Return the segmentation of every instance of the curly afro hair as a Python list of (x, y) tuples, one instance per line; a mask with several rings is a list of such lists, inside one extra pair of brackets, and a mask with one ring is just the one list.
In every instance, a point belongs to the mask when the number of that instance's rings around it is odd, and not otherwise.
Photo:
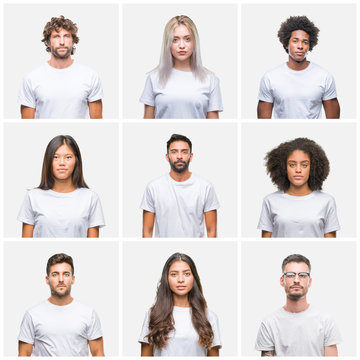
[(298, 30), (302, 30), (306, 32), (309, 36), (309, 52), (317, 45), (318, 41), (318, 35), (320, 30), (315, 26), (313, 22), (309, 20), (306, 16), (292, 16), (282, 23), (278, 32), (278, 37), (284, 48), (287, 53), (289, 49), (287, 49), (292, 32)]
[(296, 150), (300, 150), (310, 156), (310, 173), (308, 183), (309, 188), (312, 190), (321, 190), (323, 182), (328, 176), (330, 169), (329, 161), (323, 149), (314, 141), (306, 138), (296, 138), (294, 140), (282, 143), (277, 147), (267, 153), (265, 159), (267, 172), (272, 180), (273, 184), (277, 186), (279, 190), (288, 190), (290, 186), (290, 182), (287, 173), (287, 158)]

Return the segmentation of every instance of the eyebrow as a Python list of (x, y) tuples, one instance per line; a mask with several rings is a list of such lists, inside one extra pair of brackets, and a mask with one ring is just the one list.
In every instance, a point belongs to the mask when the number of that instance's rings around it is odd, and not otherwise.
[[(171, 270), (170, 273), (175, 273), (182, 272), (178, 270)], [(191, 271), (190, 267), (189, 269), (183, 270), (182, 271), (183, 272), (187, 272)]]
[[(306, 162), (311, 162), (308, 160), (303, 160), (299, 162), (303, 163)], [(298, 163), (296, 162), (298, 161), (292, 160), (288, 160), (288, 162)]]

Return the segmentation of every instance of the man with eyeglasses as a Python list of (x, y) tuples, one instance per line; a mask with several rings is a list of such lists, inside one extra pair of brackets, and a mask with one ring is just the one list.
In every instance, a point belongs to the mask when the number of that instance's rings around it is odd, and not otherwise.
[(157, 179), (154, 180), (147, 185), (140, 207), (143, 209), (143, 237), (152, 237), (155, 223), (155, 237), (204, 237), (204, 222), (207, 232), (207, 237), (216, 237), (217, 233), (217, 210), (219, 207), (219, 203), (212, 185), (207, 181), (201, 178), (189, 171), (189, 165), (193, 157), (191, 140), (183, 135), (173, 134), (167, 142), (167, 148), (166, 159), (169, 163), (170, 167), (170, 172)]
[(312, 279), (310, 274), (311, 268), (310, 262), (304, 255), (294, 254), (284, 258), (282, 265), (282, 270), (283, 274), (280, 279), (280, 285), (284, 288), (286, 295), (286, 304), (281, 308), (263, 320), (259, 329), (255, 346), (256, 350), (261, 351), (261, 356), (338, 356), (337, 346), (341, 341), (341, 336), (332, 318), (328, 314), (319, 312), (308, 303), (306, 297), (308, 290), (312, 283)]

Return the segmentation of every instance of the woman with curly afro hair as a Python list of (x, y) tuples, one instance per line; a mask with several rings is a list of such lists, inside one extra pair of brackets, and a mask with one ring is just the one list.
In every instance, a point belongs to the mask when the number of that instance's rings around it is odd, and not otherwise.
[(340, 229), (339, 223), (337, 218), (335, 201), (333, 197), (321, 191), (323, 183), (329, 173), (329, 161), (323, 149), (315, 141), (305, 138), (297, 138), (293, 140), (285, 142), (267, 153), (265, 158), (267, 172), (278, 191), (265, 197), (259, 222), (258, 229), (262, 230), (262, 237), (336, 237), (336, 231)]
[(275, 118), (320, 118), (322, 106), (324, 107), (326, 118), (340, 118), (340, 108), (337, 96), (335, 81), (330, 73), (318, 65), (307, 60), (308, 53), (317, 45), (319, 29), (305, 16), (292, 16), (282, 23), (278, 32), (278, 37), (284, 49), (288, 55), (288, 61), (269, 71), (262, 77), (258, 97), (259, 101), (257, 110), (258, 114), (258, 118), (271, 118), (273, 111)]
[(146, 314), (139, 341), (141, 345), (141, 356), (218, 356), (221, 345), (217, 315), (207, 308), (206, 300), (204, 298), (199, 276), (194, 262), (187, 254), (175, 253), (169, 257), (164, 266), (158, 287), (155, 303)]

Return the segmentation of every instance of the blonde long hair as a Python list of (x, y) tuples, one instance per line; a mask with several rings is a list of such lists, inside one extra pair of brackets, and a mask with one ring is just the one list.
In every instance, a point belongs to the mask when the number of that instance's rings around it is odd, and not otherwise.
[(159, 75), (159, 83), (163, 86), (165, 86), (171, 73), (173, 66), (173, 57), (171, 53), (171, 46), (173, 39), (174, 30), (177, 26), (182, 25), (186, 26), (190, 33), (191, 38), (193, 42), (193, 52), (190, 59), (190, 63), (191, 69), (195, 77), (201, 79), (199, 80), (204, 81), (209, 72), (202, 64), (200, 50), (200, 44), (199, 37), (195, 23), (187, 16), (183, 15), (176, 16), (169, 20), (164, 29), (163, 39), (160, 60), (158, 67), (154, 70), (157, 70)]

